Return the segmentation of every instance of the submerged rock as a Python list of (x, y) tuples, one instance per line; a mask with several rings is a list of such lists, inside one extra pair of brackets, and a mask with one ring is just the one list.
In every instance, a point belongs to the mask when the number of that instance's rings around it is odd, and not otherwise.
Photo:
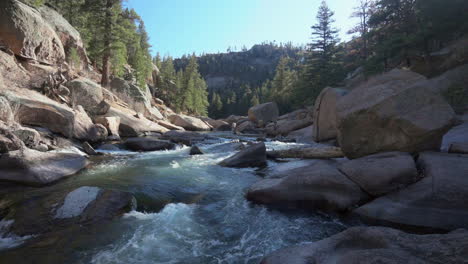
[(86, 157), (78, 154), (66, 153), (56, 153), (48, 152), (46, 153), (26, 148), (22, 150), (12, 151), (1, 156), (0, 159), (0, 180), (17, 182), (29, 185), (43, 185), (51, 183), (61, 179), (65, 177), (70, 176), (85, 168), (88, 163)]
[(419, 166), (425, 174), (423, 179), (416, 183), (411, 185), (406, 188), (379, 198), (354, 210), (355, 214), (372, 223), (391, 225), (433, 230), (453, 230), (459, 228), (468, 228), (468, 205), (466, 202), (468, 199), (468, 155), (426, 152), (421, 154), (418, 159)]
[(324, 264), (340, 263), (353, 264), (369, 263), (390, 264), (403, 264), (412, 263), (416, 264), (431, 263), (464, 263), (468, 257), (468, 251), (465, 250), (468, 246), (468, 232), (465, 230), (459, 230), (446, 234), (420, 235), (405, 233), (394, 229), (379, 227), (353, 227), (343, 232), (328, 238), (313, 243), (295, 246), (279, 250), (272, 253), (262, 260), (260, 264), (305, 264), (309, 263)]
[(256, 203), (278, 206), (288, 206), (299, 207), (314, 210), (321, 210), (333, 212), (344, 212), (366, 201), (368, 197), (355, 183), (350, 180), (343, 174), (329, 161), (318, 161), (309, 165), (284, 171), (276, 174), (274, 179), (265, 179), (256, 183), (249, 188), (246, 195), (247, 199)]
[(266, 166), (266, 148), (263, 142), (248, 147), (232, 156), (226, 159), (218, 164), (225, 167), (234, 167), (238, 168), (253, 167), (261, 167)]
[(196, 146), (192, 146), (190, 150), (190, 153), (188, 154), (193, 155), (203, 155), (204, 153), (199, 147), (195, 145)]
[(127, 148), (134, 151), (150, 151), (167, 150), (174, 149), (175, 145), (175, 144), (169, 141), (165, 140), (155, 139), (156, 138), (137, 137), (139, 138), (130, 138), (126, 140), (124, 144), (126, 148)]
[(10, 231), (17, 235), (23, 236), (28, 235), (36, 235), (60, 230), (72, 227), (77, 225), (88, 226), (108, 221), (127, 212), (135, 208), (135, 198), (129, 193), (119, 191), (102, 189), (98, 187), (83, 186), (72, 190), (55, 192), (51, 194), (27, 200), (12, 211), (11, 215), (7, 215), (6, 219), (14, 220)]

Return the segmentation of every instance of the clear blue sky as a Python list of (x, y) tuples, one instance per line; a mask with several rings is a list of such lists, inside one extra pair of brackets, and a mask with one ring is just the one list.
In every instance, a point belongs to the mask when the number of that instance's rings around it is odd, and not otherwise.
[[(195, 54), (225, 52), (230, 47), (240, 49), (244, 44), (247, 48), (265, 41), (288, 42), (290, 41), (295, 44), (305, 44), (309, 42), (311, 32), (310, 28), (316, 21), (315, 17), (321, 0), (128, 0), (127, 7), (134, 8), (143, 19), (150, 37), (153, 54), (170, 55), (177, 58), (184, 54), (197, 53)], [(349, 18), (353, 8), (359, 0), (327, 0), (328, 5), (335, 13), (336, 27), (341, 28), (340, 37), (345, 40), (350, 38), (346, 33), (356, 21)]]

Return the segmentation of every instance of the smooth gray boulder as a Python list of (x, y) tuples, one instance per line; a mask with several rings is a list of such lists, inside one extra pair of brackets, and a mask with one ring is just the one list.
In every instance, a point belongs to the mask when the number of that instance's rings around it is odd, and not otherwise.
[(156, 138), (137, 137), (139, 138), (130, 138), (126, 140), (124, 144), (126, 148), (131, 150), (134, 151), (150, 151), (167, 150), (174, 149), (175, 145), (175, 144), (169, 141), (165, 140), (155, 139)]
[(219, 165), (226, 167), (244, 168), (249, 167), (262, 167), (266, 166), (266, 148), (263, 142), (248, 147), (244, 149), (230, 157), (220, 162)]
[(431, 91), (429, 82), (423, 77), (418, 74), (400, 70), (394, 70), (380, 76), (374, 77), (365, 84), (354, 89), (348, 94), (340, 98), (337, 103), (337, 113), (338, 141), (343, 151), (348, 158), (357, 158), (381, 152), (399, 151), (412, 153), (428, 150), (439, 150), (443, 136), (455, 123), (455, 114), (452, 108), (441, 95)]
[(177, 126), (182, 127), (186, 130), (193, 131), (209, 131), (213, 128), (202, 120), (198, 118), (180, 114), (175, 114), (168, 117), (169, 121), (173, 124)]
[(312, 243), (294, 246), (278, 250), (265, 257), (260, 263), (265, 264), (336, 264), (340, 263), (353, 264), (363, 264), (367, 263), (382, 264), (408, 264), (465, 263), (468, 258), (468, 232), (465, 230), (459, 230), (446, 234), (439, 234), (421, 235), (405, 233), (394, 229), (379, 227), (353, 227), (331, 237)]
[(262, 104), (251, 107), (248, 111), (248, 116), (249, 120), (261, 127), (263, 127), (270, 122), (274, 122), (277, 121), (279, 116), (279, 112), (277, 104), (273, 102), (270, 102)]
[(107, 113), (108, 107), (103, 114), (101, 103), (104, 100), (102, 87), (98, 84), (88, 79), (84, 78), (77, 78), (66, 83), (65, 86), (70, 89), (71, 95), (71, 102), (73, 106), (82, 105), (87, 112), (93, 115), (97, 115), (98, 114), (103, 115)]
[(192, 155), (202, 155), (205, 153), (197, 146), (195, 145), (191, 147), (189, 154)]
[(29, 185), (44, 185), (49, 184), (68, 176), (75, 174), (87, 166), (88, 163), (87, 158), (79, 154), (65, 153), (42, 152), (26, 148), (21, 150), (13, 151), (3, 154), (0, 158), (0, 180), (16, 182)]
[(317, 161), (317, 162), (289, 170), (286, 170), (276, 174), (274, 179), (265, 179), (258, 182), (251, 186), (247, 191), (246, 198), (252, 202), (274, 206), (297, 207), (305, 208), (311, 210), (321, 210), (329, 212), (345, 212), (361, 204), (369, 198), (367, 194), (362, 191), (359, 186), (350, 180), (336, 168), (334, 164), (330, 161)]
[(106, 222), (118, 217), (135, 208), (136, 204), (135, 198), (129, 193), (113, 190), (102, 189), (98, 187), (84, 186), (73, 189), (69, 189), (64, 191), (58, 191), (41, 195), (32, 199), (26, 200), (4, 218), (14, 220), (9, 231), (19, 236), (44, 234), (45, 233), (58, 231), (76, 226), (89, 226)]
[(357, 184), (364, 190), (371, 195), (377, 197), (402, 188), (417, 181), (419, 178), (415, 163), (412, 156), (407, 153), (397, 152), (390, 152), (386, 153), (380, 153), (344, 162), (339, 167), (340, 171)]
[(149, 132), (164, 133), (170, 130), (166, 128), (143, 117), (142, 118), (138, 118), (131, 114), (123, 110), (111, 107), (106, 115), (108, 117), (120, 117), (119, 134), (122, 137), (136, 137), (145, 135), (145, 133)]
[(467, 202), (468, 198), (468, 155), (440, 153), (432, 152), (420, 153), (418, 160), (418, 165), (424, 173), (424, 178), (418, 182), (398, 191), (379, 198), (354, 210), (354, 214), (371, 223), (417, 228), (425, 230), (454, 230), (458, 228), (468, 228), (468, 206)]

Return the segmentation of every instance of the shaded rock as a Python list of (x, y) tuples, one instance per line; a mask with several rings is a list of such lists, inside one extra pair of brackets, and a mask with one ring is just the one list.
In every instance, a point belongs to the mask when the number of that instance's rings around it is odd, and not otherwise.
[(453, 153), (468, 154), (468, 142), (456, 142), (451, 144), (448, 151), (449, 153)]
[(412, 263), (416, 264), (431, 263), (464, 263), (468, 257), (468, 253), (466, 249), (468, 246), (468, 232), (465, 230), (459, 230), (446, 234), (419, 235), (406, 233), (393, 229), (381, 227), (354, 227), (331, 237), (312, 243), (295, 246), (278, 250), (265, 257), (260, 264), (305, 264), (312, 263), (323, 264), (340, 263), (355, 264), (368, 263), (391, 264), (403, 264)]
[(402, 188), (418, 180), (418, 174), (415, 163), (412, 156), (406, 153), (396, 152), (390, 152), (388, 153), (382, 153), (364, 157), (342, 163), (339, 167), (340, 171), (350, 178), (354, 182), (360, 186), (366, 192), (373, 196), (380, 196)]
[(88, 79), (84, 78), (79, 78), (68, 82), (66, 85), (70, 90), (71, 94), (71, 101), (74, 106), (78, 105), (82, 105), (86, 111), (92, 114), (101, 114), (102, 110), (100, 109), (99, 104), (104, 100), (102, 89), (100, 85)]
[(96, 124), (100, 124), (104, 126), (107, 130), (109, 134), (109, 135), (117, 137), (116, 138), (116, 139), (120, 138), (119, 131), (120, 121), (120, 117), (116, 116), (112, 117), (96, 117), (94, 120)]
[(195, 132), (185, 131), (170, 131), (165, 133), (162, 136), (163, 139), (169, 140), (175, 143), (187, 145), (187, 146), (191, 146), (194, 144), (198, 143), (207, 139), (211, 139), (213, 137)]
[(230, 115), (229, 117), (223, 120), (224, 121), (232, 125), (234, 123), (240, 123), (241, 121), (248, 120), (248, 117), (244, 116), (242, 116)]
[(248, 119), (258, 125), (262, 125), (261, 124), (265, 125), (270, 122), (274, 122), (278, 120), (279, 115), (279, 111), (276, 103), (272, 102), (261, 104), (250, 108), (248, 111)]
[(82, 144), (84, 152), (89, 155), (96, 155), (98, 154), (95, 150), (88, 142), (85, 142)]
[(73, 135), (71, 137), (81, 140), (97, 141), (101, 138), (100, 129), (94, 125), (91, 119), (83, 108), (82, 106), (78, 106), (73, 110), (74, 114), (71, 134)]
[(145, 132), (151, 132), (164, 133), (168, 131), (168, 129), (146, 119), (147, 118), (140, 119), (135, 117), (131, 114), (115, 108), (112, 106), (106, 116), (111, 117), (120, 117), (119, 135), (123, 137), (136, 137), (141, 136), (145, 134)]
[(317, 146), (310, 147), (288, 148), (290, 149), (276, 150), (268, 151), (267, 153), (268, 157), (275, 158), (289, 158), (312, 159), (327, 159), (344, 157), (343, 153), (339, 147), (334, 147), (323, 145), (319, 145)]
[(104, 145), (100, 145), (99, 148), (100, 150), (111, 151), (117, 151), (121, 150), (120, 145), (121, 144), (102, 144)]
[(444, 135), (442, 140), (442, 144), (440, 148), (441, 151), (447, 152), (452, 144), (457, 143), (468, 143), (468, 122), (465, 122), (461, 124), (452, 128)]
[(248, 147), (243, 150), (224, 160), (218, 164), (225, 167), (234, 167), (238, 168), (253, 167), (262, 167), (266, 166), (266, 148), (263, 142)]
[(89, 131), (89, 140), (92, 142), (98, 142), (106, 140), (108, 136), (108, 132), (106, 128), (106, 127), (101, 124), (96, 124), (92, 126)]
[(190, 152), (189, 154), (192, 155), (202, 155), (205, 153), (197, 146), (195, 145), (191, 147)]
[(394, 70), (375, 79), (391, 77), (400, 73), (406, 78), (393, 80), (391, 79), (373, 86), (368, 86), (371, 80), (367, 84), (356, 88), (338, 101), (337, 115), (338, 125), (338, 141), (346, 156), (350, 158), (356, 158), (380, 152), (399, 151), (412, 153), (427, 150), (436, 150), (440, 148), (442, 137), (454, 123), (455, 117), (453, 109), (448, 104), (439, 94), (432, 93), (428, 87), (429, 83), (425, 80), (417, 82), (413, 80), (421, 80), (421, 76), (415, 73), (408, 73), (402, 70)]
[(354, 213), (373, 223), (433, 230), (451, 230), (468, 227), (468, 212), (467, 207), (468, 191), (468, 155), (425, 152), (420, 154), (418, 160), (418, 164), (424, 173), (425, 177), (417, 183), (411, 185), (406, 188), (379, 198), (355, 210)]
[(262, 134), (263, 132), (263, 130), (258, 129), (256, 125), (252, 122), (247, 120), (236, 125), (234, 130), (236, 134)]
[(230, 142), (228, 143), (218, 144), (210, 145), (206, 147), (205, 146), (205, 151), (209, 153), (226, 153), (230, 152), (239, 151), (245, 148), (244, 144), (240, 142)]
[(287, 138), (293, 140), (298, 143), (310, 143), (314, 142), (313, 135), (313, 129), (314, 131), (313, 125), (297, 130), (293, 131), (288, 134)]
[(269, 123), (265, 128), (267, 135), (272, 136), (276, 136), (280, 135), (283, 136), (287, 136), (290, 132), (304, 128), (311, 125), (313, 122), (311, 116), (306, 116), (305, 118), (301, 119), (283, 119), (273, 123)]
[(10, 128), (5, 125), (0, 121), (0, 154), (18, 150), (24, 148), (23, 142), (17, 136), (12, 133), (11, 134)]
[(42, 18), (40, 13), (35, 9), (15, 0), (0, 1), (0, 36), (1, 42), (14, 52), (17, 56), (38, 61), (47, 64), (59, 64), (65, 60), (65, 53), (64, 48), (60, 39), (53, 28)]
[(173, 115), (168, 118), (171, 123), (177, 126), (183, 127), (185, 129), (191, 131), (207, 131), (211, 130), (211, 127), (206, 124), (205, 122), (200, 119), (197, 118), (184, 115), (180, 115), (174, 114), (176, 115)]
[(14, 211), (13, 215), (6, 216), (14, 221), (10, 230), (15, 234), (21, 236), (42, 234), (72, 227), (77, 225), (88, 226), (109, 221), (135, 208), (136, 203), (134, 197), (129, 193), (113, 190), (107, 190), (97, 187), (84, 186), (70, 190), (57, 192), (28, 200), (24, 202)]
[(314, 131), (313, 133), (314, 137), (314, 141), (319, 142), (328, 140), (336, 138), (338, 134), (337, 127), (337, 103), (339, 99), (347, 94), (349, 92), (347, 90), (335, 88), (327, 87), (319, 94), (315, 102), (314, 107), (313, 121), (314, 125)]
[(232, 127), (231, 126), (228, 122), (221, 120), (216, 120), (209, 118), (203, 117), (199, 119), (203, 120), (205, 122), (215, 130), (218, 131), (231, 131)]
[(165, 140), (161, 140), (152, 138), (139, 137), (137, 138), (130, 138), (126, 140), (124, 144), (126, 148), (127, 148), (134, 151), (148, 151), (169, 150), (175, 148), (175, 144), (169, 141)]
[(365, 201), (369, 198), (360, 188), (343, 174), (328, 161), (318, 161), (313, 164), (281, 172), (279, 178), (261, 180), (250, 187), (247, 192), (246, 198), (251, 201), (257, 203), (278, 206), (292, 206), (315, 210), (321, 210), (335, 212), (344, 212)]
[(51, 183), (68, 176), (75, 174), (87, 165), (87, 159), (79, 154), (63, 153), (53, 153), (49, 152), (45, 153), (39, 151), (28, 149), (13, 151), (3, 155), (0, 158), (0, 180), (11, 181), (31, 185), (43, 185)]

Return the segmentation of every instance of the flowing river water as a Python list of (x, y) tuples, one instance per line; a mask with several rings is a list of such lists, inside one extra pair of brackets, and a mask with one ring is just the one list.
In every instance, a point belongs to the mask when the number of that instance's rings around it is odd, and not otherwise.
[[(0, 262), (9, 260), (8, 254), (15, 256), (23, 254), (36, 254), (38, 263), (52, 263), (58, 259), (66, 259), (68, 263), (122, 264), (191, 263), (258, 263), (263, 256), (277, 249), (300, 243), (317, 241), (344, 230), (346, 226), (334, 217), (318, 213), (314, 214), (297, 211), (286, 212), (269, 209), (249, 203), (244, 197), (246, 189), (251, 185), (274, 172), (301, 165), (304, 161), (293, 161), (285, 163), (278, 163), (270, 161), (267, 169), (238, 169), (219, 167), (217, 163), (235, 153), (228, 143), (234, 139), (225, 138), (211, 144), (201, 145), (206, 155), (190, 156), (188, 147), (180, 147), (175, 150), (143, 153), (113, 152), (113, 158), (101, 162), (80, 174), (42, 191), (50, 191), (67, 186), (95, 186), (120, 190), (133, 193), (139, 203), (137, 209), (104, 226), (84, 234), (70, 234), (72, 242), (68, 239), (64, 242), (47, 244), (38, 250), (36, 245), (33, 250), (18, 248), (0, 252)], [(0, 246), (7, 247), (20, 242), (21, 238), (1, 237)], [(277, 142), (266, 142), (267, 148), (286, 148), (296, 145)], [(6, 257), (1, 257), (5, 251)]]

